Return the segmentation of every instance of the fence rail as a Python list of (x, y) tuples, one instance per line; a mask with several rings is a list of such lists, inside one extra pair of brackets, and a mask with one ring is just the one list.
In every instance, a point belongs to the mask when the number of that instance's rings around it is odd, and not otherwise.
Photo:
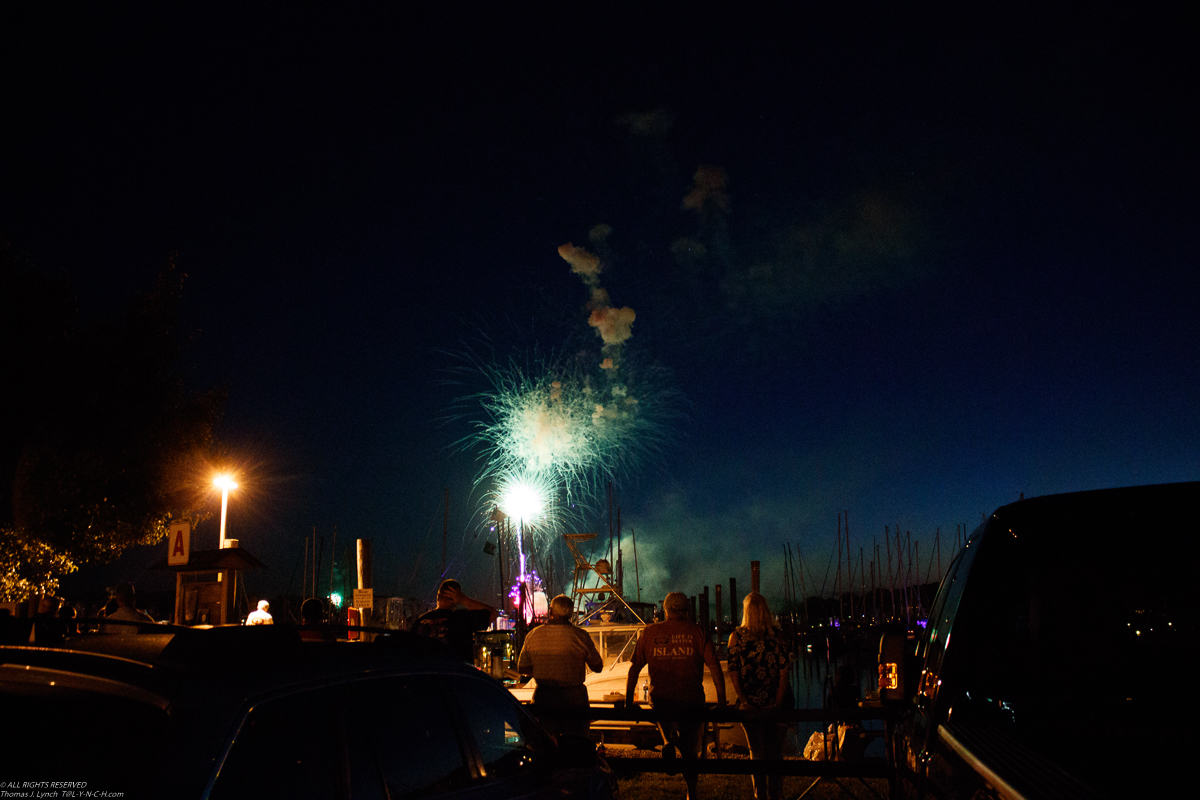
[(662, 758), (632, 757), (615, 757), (607, 759), (610, 766), (619, 775), (652, 772), (674, 775), (724, 774), (737, 775), (763, 773), (820, 778), (882, 779), (889, 781), (889, 793), (895, 798), (901, 770), (893, 756), (888, 733), (899, 717), (898, 709), (880, 706), (838, 710), (816, 709), (779, 709), (744, 711), (729, 707), (707, 707), (686, 715), (662, 713), (643, 703), (628, 707), (622, 703), (593, 704), (587, 709), (538, 709), (537, 715), (563, 719), (585, 719), (595, 722), (625, 721), (634, 724), (669, 722), (736, 723), (769, 723), (792, 724), (799, 722), (820, 723), (822, 730), (828, 730), (831, 724), (877, 720), (885, 723), (885, 757), (861, 758), (847, 761), (837, 760), (839, 753), (836, 735), (829, 736), (826, 760), (814, 761), (803, 759), (754, 760), (721, 758), (719, 754), (715, 758), (697, 757), (670, 744), (664, 745)]
[(707, 708), (688, 715), (667, 715), (654, 710), (651, 706), (639, 703), (632, 707), (627, 707), (622, 703), (592, 703), (589, 709), (538, 710), (539, 714), (558, 716), (563, 718), (644, 722), (678, 721), (733, 722), (775, 722), (780, 723), (803, 722), (860, 722), (865, 720), (896, 721), (899, 712), (890, 708), (881, 707), (851, 708), (834, 710), (820, 709), (770, 709), (746, 711), (729, 706)]

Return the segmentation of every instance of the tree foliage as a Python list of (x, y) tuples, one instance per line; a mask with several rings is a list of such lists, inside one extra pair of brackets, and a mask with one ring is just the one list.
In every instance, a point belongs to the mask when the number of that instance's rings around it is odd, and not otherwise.
[(30, 539), (22, 529), (7, 526), (0, 528), (0, 600), (20, 600), (32, 596), (56, 593), (60, 577), (76, 570), (77, 566), (72, 560), (46, 543)]
[(45, 570), (67, 572), (72, 566), (115, 559), (128, 547), (160, 541), (171, 519), (193, 518), (202, 496), (200, 490), (214, 444), (212, 430), (223, 402), (222, 392), (190, 393), (177, 366), (181, 350), (178, 315), (185, 276), (170, 261), (150, 290), (113, 319), (81, 320), (69, 282), (40, 272), (12, 255), (11, 249), (0, 242), (0, 323), (15, 355), (8, 385), (14, 412), (5, 419), (0, 456), (10, 490), (0, 507), (0, 534), (6, 539), (0, 569), (8, 571), (0, 592), (15, 593), (24, 584), (46, 586)]

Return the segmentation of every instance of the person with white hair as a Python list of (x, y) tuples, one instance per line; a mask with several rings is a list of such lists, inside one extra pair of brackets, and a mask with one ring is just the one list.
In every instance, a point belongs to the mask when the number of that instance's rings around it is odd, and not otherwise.
[[(712, 677), (717, 694), (717, 707), (726, 706), (725, 680), (711, 641), (700, 626), (688, 620), (689, 600), (681, 592), (670, 592), (662, 602), (666, 620), (646, 626), (638, 640), (628, 674), (626, 692), (626, 706), (632, 706), (639, 675), (644, 665), (649, 669), (651, 707), (670, 718), (686, 718), (682, 721), (666, 721), (659, 724), (664, 741), (676, 746), (683, 756), (685, 752), (696, 758), (700, 755), (704, 722), (695, 718), (706, 710), (703, 676), (706, 666)], [(689, 800), (696, 800), (697, 794), (695, 772), (684, 771)]]
[(258, 602), (256, 610), (249, 613), (244, 624), (248, 625), (273, 625), (273, 618), (269, 611), (269, 604), (267, 600), (263, 599)]
[(588, 694), (584, 684), (587, 671), (601, 672), (603, 661), (590, 636), (570, 621), (575, 611), (571, 599), (565, 595), (558, 595), (549, 603), (549, 617), (546, 623), (531, 630), (527, 636), (518, 659), (518, 670), (523, 679), (531, 676), (536, 682), (533, 698), (533, 712), (548, 731), (586, 736), (590, 726), (587, 718), (565, 719), (554, 716), (553, 710), (570, 709), (580, 710), (589, 708)]

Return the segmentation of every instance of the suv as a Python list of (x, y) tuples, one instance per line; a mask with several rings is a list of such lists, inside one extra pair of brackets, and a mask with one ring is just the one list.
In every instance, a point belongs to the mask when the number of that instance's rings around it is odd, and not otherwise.
[(4, 788), (58, 791), (58, 797), (265, 798), (548, 797), (610, 798), (617, 792), (614, 777), (588, 740), (565, 737), (559, 743), (544, 732), (496, 680), (454, 658), (436, 641), (395, 631), (370, 643), (303, 641), (295, 628), (277, 625), (75, 637), (66, 648), (0, 647), (0, 713), (4, 720)]
[(1000, 508), (975, 530), (942, 581), (923, 636), (914, 648), (886, 635), (881, 646), (881, 698), (901, 703), (904, 709), (895, 744), (918, 794), (948, 798), (1146, 796), (1170, 795), (1189, 784), (1198, 695), (1190, 678), (1197, 651), (1195, 576), (1200, 525), (1200, 482), (1075, 493), (1024, 500)]

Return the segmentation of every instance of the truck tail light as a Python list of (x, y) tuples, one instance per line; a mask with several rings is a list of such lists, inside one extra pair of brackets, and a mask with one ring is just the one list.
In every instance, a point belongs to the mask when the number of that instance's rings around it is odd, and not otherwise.
[(890, 690), (895, 690), (899, 688), (899, 665), (895, 662), (879, 663), (879, 688), (881, 691)]
[(906, 633), (888, 632), (881, 636), (878, 663), (879, 685), (879, 697), (882, 702), (902, 702), (906, 700), (906, 693), (911, 691), (912, 676), (907, 674), (907, 670), (912, 668), (906, 664), (906, 655), (911, 649)]

